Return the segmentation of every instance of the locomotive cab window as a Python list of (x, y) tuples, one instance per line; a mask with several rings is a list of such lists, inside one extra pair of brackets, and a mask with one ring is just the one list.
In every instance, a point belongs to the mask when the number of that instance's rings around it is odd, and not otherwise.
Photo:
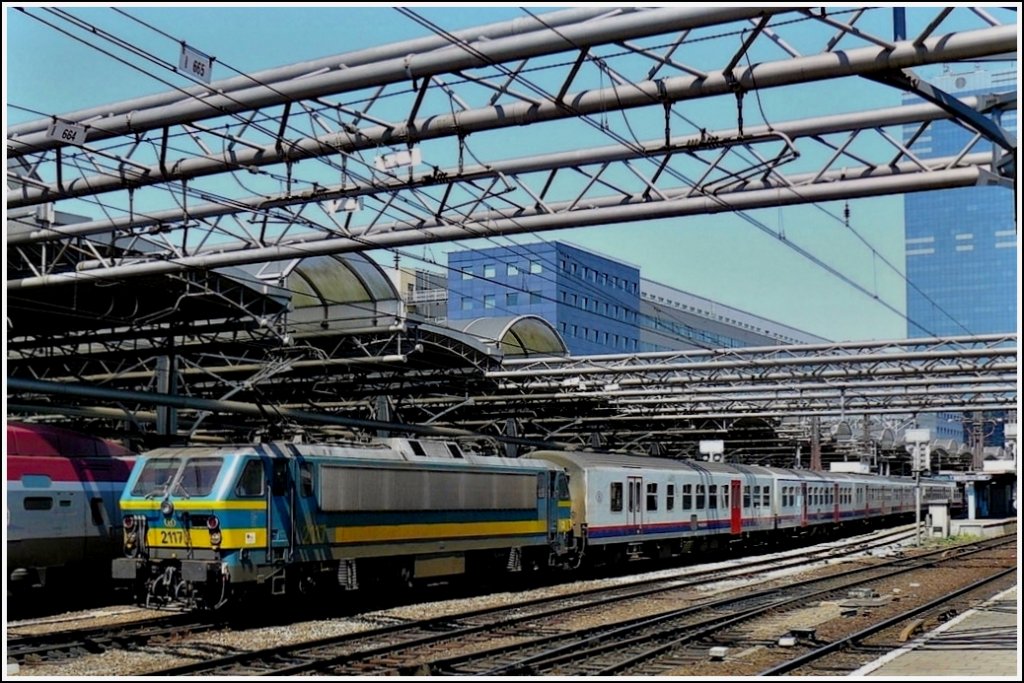
[(271, 491), (273, 496), (283, 496), (287, 494), (290, 480), (289, 475), (289, 461), (282, 459), (277, 459), (272, 461), (272, 474)]
[(257, 459), (251, 459), (246, 464), (240, 476), (237, 484), (235, 488), (236, 495), (240, 497), (259, 497), (264, 495), (264, 471), (262, 462)]
[(308, 497), (312, 496), (314, 492), (313, 475), (313, 469), (311, 464), (307, 462), (300, 462), (299, 472), (301, 485), (301, 492), (303, 497)]
[(209, 495), (220, 472), (223, 462), (221, 458), (190, 458), (186, 462), (178, 478), (172, 486), (171, 493), (188, 497)]
[(165, 492), (166, 488), (180, 467), (182, 460), (178, 458), (155, 458), (147, 461), (139, 475), (132, 490), (132, 496), (162, 496)]

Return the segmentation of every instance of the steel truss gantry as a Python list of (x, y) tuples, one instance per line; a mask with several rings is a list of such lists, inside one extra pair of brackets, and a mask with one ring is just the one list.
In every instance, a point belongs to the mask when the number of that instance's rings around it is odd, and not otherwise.
[[(977, 124), (978, 134), (957, 156), (924, 162), (909, 147), (934, 121), (952, 116), (949, 108), (929, 105), (744, 127), (744, 94), (856, 76), (877, 79), (917, 66), (1011, 53), (1016, 49), (1016, 30), (983, 11), (964, 10), (983, 27), (942, 35), (937, 32), (951, 12), (939, 10), (914, 38), (897, 42), (864, 29), (865, 11), (730, 7), (581, 10), (496, 25), (441, 39), (413, 41), (213, 83), (206, 92), (193, 88), (188, 97), (150, 97), (61, 117), (88, 126), (90, 143), (80, 149), (45, 139), (46, 120), (14, 127), (9, 131), (8, 216), (88, 198), (103, 205), (107, 218), (69, 226), (46, 226), (9, 233), (9, 290), (84, 280), (107, 280), (438, 241), (647, 220), (979, 184), (1006, 184), (991, 153), (977, 151), (982, 136), (1000, 136), (1000, 126)], [(735, 99), (737, 126), (703, 125), (679, 107), (712, 97)], [(540, 147), (517, 159), (501, 156), (510, 147), (527, 149), (560, 122), (574, 122), (575, 149), (554, 153)], [(966, 102), (954, 113), (994, 113), (1016, 106), (1015, 96)], [(785, 36), (794, 26), (821, 31), (820, 44), (800, 50)], [(396, 154), (421, 146), (425, 163), (415, 168), (392, 166)], [(259, 187), (258, 194), (227, 194), (222, 178), (233, 178), (239, 188)], [(909, 142), (895, 138), (885, 127), (916, 124)], [(640, 141), (632, 132), (654, 128), (664, 135)], [(78, 259), (54, 259), (48, 241)], [(622, 127), (606, 123), (611, 112), (622, 116)], [(503, 142), (514, 129), (517, 145)], [(1016, 148), (1004, 135), (996, 144)]]

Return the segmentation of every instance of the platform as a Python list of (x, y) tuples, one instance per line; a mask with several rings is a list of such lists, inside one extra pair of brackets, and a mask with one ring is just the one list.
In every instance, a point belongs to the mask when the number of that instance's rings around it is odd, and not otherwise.
[(974, 535), (988, 538), (1006, 534), (1016, 533), (1018, 520), (1014, 517), (999, 519), (950, 519), (950, 532), (952, 536), (963, 535)]
[(897, 677), (924, 677), (947, 676), (957, 680), (978, 677), (985, 679), (1002, 678), (1021, 680), (1018, 633), (1018, 588), (1012, 588), (995, 596), (978, 607), (967, 611), (902, 648), (895, 650), (854, 672), (850, 676)]

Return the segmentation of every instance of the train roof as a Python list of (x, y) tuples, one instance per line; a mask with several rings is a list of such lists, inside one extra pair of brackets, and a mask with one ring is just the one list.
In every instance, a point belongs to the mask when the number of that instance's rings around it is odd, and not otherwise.
[(133, 451), (113, 441), (51, 425), (13, 422), (8, 422), (6, 426), (6, 456), (64, 457), (123, 457), (136, 455)]
[(390, 438), (365, 442), (337, 443), (298, 443), (275, 441), (262, 444), (240, 444), (213, 446), (183, 446), (158, 448), (144, 453), (146, 458), (173, 457), (223, 457), (229, 455), (259, 454), (271, 457), (320, 457), (420, 463), (467, 463), (475, 465), (551, 469), (551, 464), (547, 461), (531, 458), (509, 458), (493, 455), (464, 451), (457, 442), (437, 439), (420, 439)]
[(689, 472), (700, 472), (730, 474), (740, 473), (782, 477), (810, 482), (839, 481), (867, 483), (877, 482), (881, 480), (906, 483), (906, 478), (849, 473), (840, 473), (803, 469), (776, 468), (757, 465), (725, 463), (691, 460), (679, 460), (639, 455), (605, 453), (601, 452), (537, 451), (530, 456), (582, 469), (603, 467), (671, 470)]
[(704, 472), (730, 474), (738, 472), (757, 474), (770, 474), (774, 470), (758, 465), (742, 465), (690, 460), (679, 460), (639, 455), (619, 454), (597, 452), (535, 451), (531, 457), (566, 463), (581, 468), (594, 467), (643, 468), (651, 468), (675, 470), (691, 472)]

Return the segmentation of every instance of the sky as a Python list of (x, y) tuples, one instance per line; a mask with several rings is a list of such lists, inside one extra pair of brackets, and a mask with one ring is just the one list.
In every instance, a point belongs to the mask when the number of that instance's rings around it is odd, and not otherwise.
[[(906, 335), (902, 196), (867, 199), (577, 229), (496, 239), (501, 244), (564, 240), (640, 266), (642, 276), (833, 340), (898, 339)], [(115, 7), (150, 24), (147, 29), (108, 6), (66, 6), (67, 11), (166, 59), (176, 59), (180, 39), (217, 57), (217, 62), (247, 73), (428, 35), (428, 30), (390, 6), (321, 4), (305, 6), (179, 4), (172, 7), (123, 3)], [(63, 33), (71, 25), (36, 4), (4, 5), (4, 77), (5, 125), (169, 90), (153, 76), (153, 67), (133, 57), (135, 69)], [(762, 92), (755, 103), (749, 96), (745, 113), (747, 125), (900, 105), (901, 92), (862, 80), (845, 79)], [(414, 11), (450, 31), (524, 16), (523, 6), (415, 5)], [(403, 265), (422, 268), (429, 259), (443, 263), (446, 250), (495, 244), (464, 241), (406, 248)], [(736, 124), (735, 106), (720, 98), (693, 104), (694, 110), (726, 127)], [(890, 10), (883, 8), (864, 19), (864, 26), (885, 26)], [(540, 148), (557, 148), (559, 139), (531, 140)], [(560, 7), (528, 4), (529, 10), (540, 15)], [(186, 82), (164, 71), (160, 77), (181, 86)], [(818, 264), (799, 253), (794, 247), (814, 255)]]

